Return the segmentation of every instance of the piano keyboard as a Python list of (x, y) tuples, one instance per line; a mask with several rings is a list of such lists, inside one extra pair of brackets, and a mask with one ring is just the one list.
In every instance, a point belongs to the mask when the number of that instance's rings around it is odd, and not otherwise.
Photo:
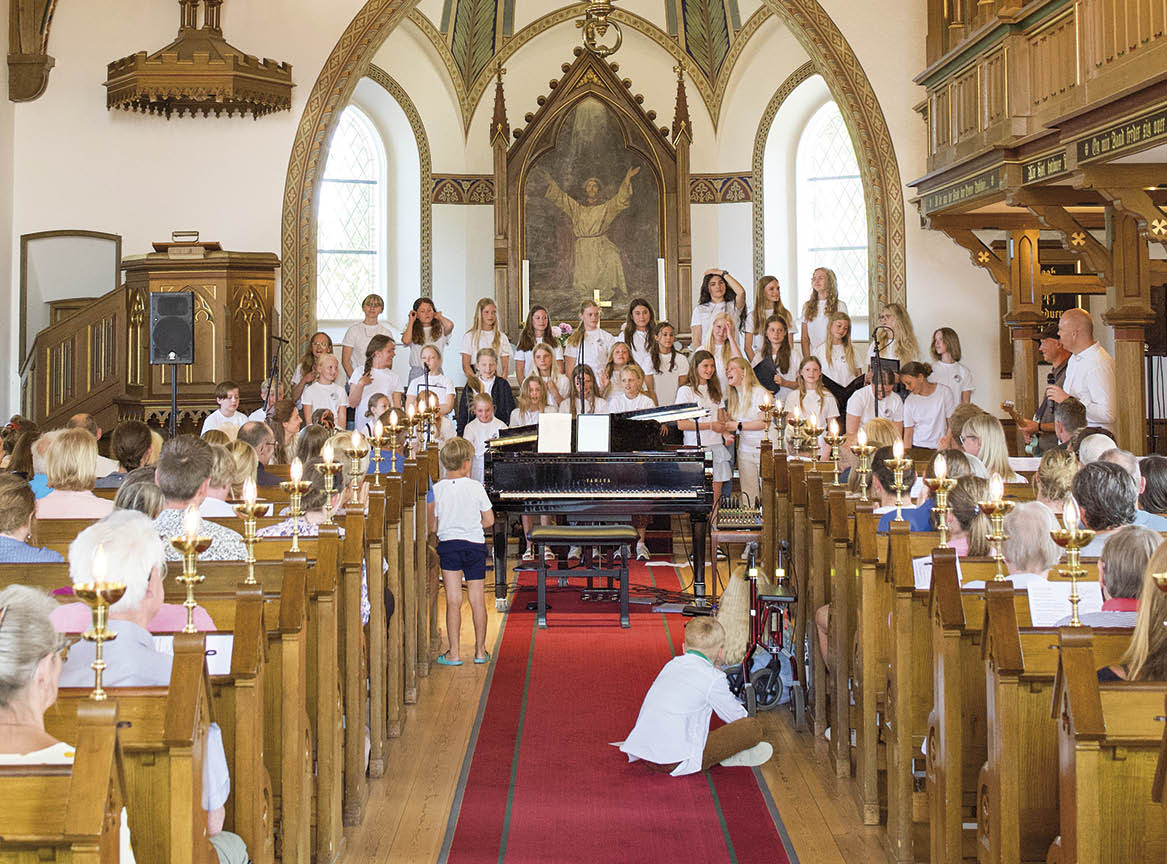
[(684, 489), (627, 489), (598, 487), (567, 490), (509, 491), (497, 491), (497, 498), (508, 500), (543, 500), (584, 498), (589, 499), (626, 499), (630, 498), (688, 500), (697, 500), (702, 496), (698, 490)]

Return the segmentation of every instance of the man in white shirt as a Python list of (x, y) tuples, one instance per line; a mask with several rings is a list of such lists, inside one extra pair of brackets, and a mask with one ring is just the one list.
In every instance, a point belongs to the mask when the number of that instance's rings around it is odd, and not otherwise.
[(1058, 324), (1059, 342), (1072, 355), (1068, 362), (1063, 386), (1049, 385), (1046, 389), (1046, 397), (1059, 404), (1069, 396), (1077, 397), (1086, 407), (1087, 425), (1113, 429), (1115, 420), (1116, 388), (1114, 360), (1094, 339), (1094, 323), (1091, 315), (1083, 309), (1074, 308), (1063, 313)]
[(365, 351), (373, 336), (383, 334), (395, 339), (393, 331), (387, 326), (379, 322), (379, 317), (384, 309), (384, 301), (379, 295), (371, 294), (362, 300), (363, 321), (352, 325), (347, 329), (341, 341), (341, 364), (348, 379), (352, 379), (354, 366), (364, 369)]

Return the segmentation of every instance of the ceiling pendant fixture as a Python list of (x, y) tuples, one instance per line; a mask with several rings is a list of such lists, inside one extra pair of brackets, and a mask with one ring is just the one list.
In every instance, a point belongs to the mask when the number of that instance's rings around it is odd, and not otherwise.
[[(179, 0), (180, 26), (177, 38), (164, 48), (149, 55), (142, 51), (108, 64), (107, 87), (107, 108), (170, 115), (251, 114), (254, 118), (291, 108), (291, 65), (249, 55), (231, 46), (223, 36), (220, 17), (223, 0)], [(203, 27), (197, 26), (200, 1), (205, 6)]]

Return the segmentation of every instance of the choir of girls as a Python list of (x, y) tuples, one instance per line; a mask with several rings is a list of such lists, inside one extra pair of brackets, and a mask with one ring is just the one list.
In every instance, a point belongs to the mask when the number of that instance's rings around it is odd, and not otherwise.
[[(831, 269), (814, 270), (809, 294), (797, 317), (783, 303), (780, 282), (772, 275), (758, 279), (751, 295), (728, 271), (715, 267), (704, 273), (689, 326), (691, 341), (686, 351), (678, 343), (676, 325), (660, 319), (648, 300), (635, 298), (615, 335), (600, 327), (601, 310), (595, 302), (584, 301), (566, 339), (544, 306), (532, 306), (514, 345), (501, 330), (496, 303), (482, 297), (460, 341), (451, 341), (456, 326), (427, 297), (415, 300), (400, 342), (410, 349), (406, 381), (393, 370), (396, 347), (391, 331), (378, 321), (384, 302), (373, 294), (363, 300), (364, 320), (345, 332), (339, 364), (329, 335), (316, 332), (292, 376), (292, 395), (306, 416), (324, 405), (341, 417), (347, 409), (353, 428), (368, 431), (388, 411), (435, 399), (443, 416), (442, 438), (462, 435), (474, 445), (473, 475), (480, 479), (486, 442), (507, 426), (535, 424), (543, 412), (613, 413), (692, 401), (708, 409), (707, 418), (680, 423), (686, 445), (708, 447), (713, 455), (715, 495), (728, 494), (736, 462), (741, 494), (752, 500), (758, 496), (760, 443), (773, 429), (766, 429), (762, 409), (769, 404), (827, 427), (833, 419), (850, 439), (875, 416), (887, 420), (908, 446), (936, 448), (956, 405), (972, 400), (974, 377), (962, 362), (960, 340), (953, 328), (941, 327), (932, 334), (925, 362), (908, 313), (898, 302), (881, 307), (866, 354), (858, 355), (852, 343), (852, 322)], [(446, 371), (450, 362), (460, 365), (467, 384), (459, 393)], [(348, 376), (347, 396), (338, 380), (341, 365)], [(842, 407), (831, 391), (846, 393)]]

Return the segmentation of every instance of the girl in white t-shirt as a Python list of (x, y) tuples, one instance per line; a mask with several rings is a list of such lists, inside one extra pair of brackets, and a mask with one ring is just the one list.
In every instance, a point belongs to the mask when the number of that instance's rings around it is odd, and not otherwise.
[(821, 363), (814, 355), (804, 358), (800, 364), (798, 374), (798, 389), (789, 393), (784, 408), (789, 413), (795, 413), (804, 418), (814, 418), (816, 425), (825, 431), (830, 420), (839, 416), (839, 412), (835, 398), (823, 385), (822, 378)]
[(689, 375), (684, 384), (677, 391), (677, 403), (695, 403), (708, 411), (708, 416), (699, 419), (678, 421), (678, 428), (682, 430), (685, 445), (690, 447), (701, 446), (711, 451), (713, 458), (713, 489), (715, 501), (721, 501), (723, 485), (732, 479), (732, 468), (729, 450), (725, 445), (723, 435), (728, 427), (723, 395), (717, 375), (715, 359), (708, 351), (699, 350), (692, 356)]
[(797, 371), (801, 358), (800, 347), (791, 344), (787, 323), (781, 316), (772, 316), (767, 322), (763, 335), (765, 341), (756, 352), (754, 360), (754, 372), (761, 385), (774, 394), (775, 404), (780, 405), (797, 385)]
[(764, 274), (757, 282), (752, 307), (748, 314), (748, 325), (744, 340), (745, 354), (752, 364), (756, 365), (759, 355), (766, 342), (765, 330), (771, 317), (779, 317), (785, 322), (788, 332), (794, 317), (782, 302), (780, 285), (776, 277)]
[(705, 272), (699, 295), (698, 305), (694, 308), (691, 319), (691, 346), (695, 349), (703, 345), (708, 336), (711, 323), (720, 314), (731, 314), (734, 319), (734, 330), (740, 329), (745, 310), (745, 288), (725, 270), (720, 268), (713, 268)]
[(729, 361), (727, 369), (729, 388), (727, 395), (727, 414), (732, 424), (730, 428), (736, 435), (740, 489), (749, 501), (756, 504), (760, 498), (760, 445), (765, 434), (766, 422), (761, 410), (770, 393), (761, 386), (745, 358), (734, 358)]
[[(607, 401), (600, 395), (595, 374), (587, 364), (581, 366), (577, 366), (572, 375), (571, 385), (567, 398), (561, 400), (558, 410), (561, 413), (574, 413), (601, 414), (608, 413)], [(583, 396), (582, 401), (580, 394), (581, 379), (583, 383)]]
[(302, 391), (302, 408), (305, 425), (311, 424), (314, 411), (322, 407), (333, 412), (338, 428), (343, 430), (346, 426), (348, 405), (348, 396), (344, 387), (337, 382), (339, 371), (339, 361), (333, 354), (324, 354), (316, 357), (315, 372), (315, 381)]
[(620, 375), (622, 371), (632, 365), (636, 365), (632, 357), (631, 349), (627, 343), (618, 342), (613, 345), (608, 361), (601, 370), (598, 377), (601, 393), (605, 398), (610, 400), (614, 394), (620, 391), (621, 387)]
[(877, 329), (872, 333), (871, 346), (867, 356), (871, 357), (878, 353), (881, 358), (898, 360), (901, 366), (916, 360), (919, 355), (919, 347), (910, 317), (902, 305), (898, 303), (887, 303), (881, 309), (877, 318)]
[(931, 351), (933, 372), (929, 379), (933, 383), (947, 385), (958, 397), (961, 402), (970, 403), (975, 387), (971, 371), (960, 362), (962, 355), (959, 336), (952, 328), (942, 327), (933, 332)]
[(633, 360), (648, 373), (651, 368), (651, 359), (650, 352), (656, 327), (655, 314), (650, 304), (644, 298), (636, 298), (630, 303), (627, 320), (616, 338), (630, 346)]
[(580, 360), (580, 348), (582, 343), (583, 349), (582, 363), (590, 367), (593, 371), (603, 368), (616, 341), (615, 337), (600, 328), (600, 308), (595, 302), (589, 300), (582, 304), (580, 310), (580, 325), (569, 337), (563, 353), (567, 375), (574, 380), (573, 371)]
[(317, 331), (310, 339), (308, 349), (300, 359), (291, 377), (292, 391), (291, 397), (296, 401), (298, 407), (302, 406), (301, 395), (306, 386), (316, 381), (315, 365), (317, 357), (326, 354), (333, 354), (333, 344), (329, 335), (322, 331)]
[(499, 432), (508, 428), (506, 423), (495, 417), (493, 400), (485, 393), (478, 393), (473, 397), (472, 406), (474, 417), (466, 424), (462, 437), (474, 444), (474, 453), (471, 476), (479, 482), (483, 482), (486, 442), (496, 437)]
[(366, 349), (364, 372), (350, 386), (348, 406), (357, 410), (353, 417), (362, 417), (368, 413), (368, 396), (377, 393), (383, 393), (389, 396), (396, 408), (402, 408), (404, 387), (399, 377), (392, 369), (392, 365), (395, 352), (395, 344), (390, 338), (382, 334), (378, 334), (371, 339)]
[(652, 380), (654, 395), (659, 405), (677, 404), (676, 394), (681, 382), (687, 377), (689, 370), (689, 362), (687, 357), (674, 350), (675, 338), (675, 328), (668, 322), (660, 322), (656, 328), (654, 341), (650, 351), (650, 364), (646, 371)]
[(533, 352), (538, 345), (545, 344), (552, 348), (558, 371), (562, 371), (562, 350), (552, 330), (549, 315), (545, 307), (536, 305), (531, 308), (516, 345), (514, 357), (517, 381), (522, 381), (534, 372)]
[(823, 374), (841, 386), (847, 386), (856, 378), (863, 374), (863, 369), (856, 361), (853, 346), (851, 342), (851, 319), (847, 313), (841, 311), (833, 314), (830, 318), (825, 341), (816, 345), (812, 352), (823, 364)]
[(420, 352), (420, 358), (423, 364), (421, 373), (410, 381), (406, 394), (406, 408), (417, 403), (420, 394), (427, 391), (437, 397), (440, 415), (447, 415), (454, 409), (455, 387), (450, 378), (442, 373), (442, 356), (436, 345), (425, 345)]
[(643, 372), (637, 364), (633, 363), (626, 366), (620, 373), (619, 379), (620, 391), (613, 394), (608, 400), (608, 412), (613, 413), (642, 410), (655, 407), (655, 403), (645, 390), (645, 380)]
[(904, 442), (906, 447), (936, 448), (947, 427), (948, 420), (957, 404), (957, 397), (946, 385), (932, 383), (928, 379), (933, 370), (929, 363), (911, 362), (900, 368), (900, 381), (910, 393), (904, 403)]
[(513, 350), (510, 342), (498, 326), (497, 306), (491, 298), (481, 298), (478, 302), (471, 327), (463, 337), (461, 351), (463, 372), (468, 376), (474, 375), (476, 371), (475, 361), (481, 349), (488, 348), (493, 350), (498, 359), (498, 374), (504, 379), (508, 376), (509, 363)]
[[(536, 374), (532, 374), (523, 381), (520, 387), (516, 407), (511, 413), (509, 427), (513, 428), (538, 424), (540, 413), (556, 410), (548, 406), (545, 382)], [(521, 519), (524, 535), (528, 538), (526, 548), (521, 559), (524, 563), (534, 561), (533, 546), (529, 540), (530, 531), (535, 520), (533, 516), (523, 515)], [(554, 560), (554, 555), (549, 548), (545, 550), (544, 557), (548, 560)], [(550, 517), (544, 516), (540, 518), (540, 524), (550, 524)]]
[(846, 432), (849, 439), (854, 442), (860, 428), (864, 428), (868, 422), (876, 416), (875, 404), (878, 397), (878, 416), (892, 423), (899, 438), (903, 437), (903, 401), (893, 390), (895, 375), (889, 370), (882, 370), (879, 382), (874, 381), (869, 385), (853, 393), (847, 403)]
[(569, 379), (560, 370), (554, 350), (551, 346), (545, 343), (539, 343), (532, 351), (532, 366), (527, 377), (536, 376), (543, 382), (546, 392), (547, 404), (554, 409), (558, 408), (561, 401), (567, 397), (570, 384)]
[(402, 334), (402, 342), (410, 347), (410, 364), (409, 381), (425, 373), (421, 355), (422, 349), (429, 344), (435, 346), (439, 352), (444, 352), (450, 335), (454, 327), (453, 322), (444, 317), (429, 298), (422, 297), (415, 300), (406, 325)]
[(828, 327), (832, 316), (839, 311), (847, 312), (847, 305), (838, 298), (837, 279), (833, 270), (820, 266), (813, 271), (811, 281), (813, 290), (803, 307), (800, 324), (801, 330), (801, 343), (804, 354), (812, 351), (813, 347), (825, 341)]
[(376, 423), (380, 420), (383, 429), (389, 426), (388, 418), (383, 416), (392, 408), (390, 397), (383, 393), (374, 393), (369, 396), (364, 416), (365, 422), (361, 432), (367, 437), (374, 435)]
[(714, 358), (717, 369), (717, 373), (722, 392), (726, 392), (728, 385), (725, 373), (726, 365), (731, 358), (743, 356), (738, 339), (738, 334), (733, 322), (733, 318), (727, 314), (721, 314), (714, 318), (710, 327), (703, 349), (711, 354)]

